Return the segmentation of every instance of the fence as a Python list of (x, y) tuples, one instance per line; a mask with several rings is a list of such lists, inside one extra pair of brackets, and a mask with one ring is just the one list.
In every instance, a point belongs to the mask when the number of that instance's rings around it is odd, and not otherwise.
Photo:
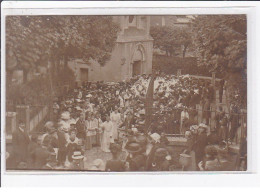
[[(35, 106), (29, 107), (31, 106), (17, 106), (16, 108), (16, 112), (7, 112), (6, 115), (6, 128), (5, 133), (6, 131), (6, 137), (7, 143), (11, 141), (12, 137), (12, 133), (17, 129), (18, 121), (21, 120), (24, 122), (25, 122), (26, 129), (28, 133), (32, 133), (32, 131), (36, 129), (36, 127), (44, 121), (48, 115), (48, 110), (49, 110), (48, 106)], [(30, 109), (32, 109), (33, 115), (30, 110)], [(38, 110), (38, 112), (34, 112), (37, 110)]]
[(30, 132), (34, 130), (40, 122), (42, 122), (46, 117), (48, 113), (48, 108), (49, 107), (45, 106), (41, 108), (37, 114), (36, 114), (32, 117), (31, 117), (29, 126), (30, 126), (29, 128)]
[[(205, 122), (205, 118), (203, 115), (203, 113), (208, 113), (210, 114), (209, 119), (209, 126), (211, 129), (216, 127), (215, 117), (217, 113), (219, 113), (221, 112), (217, 110), (215, 105), (216, 104), (212, 103), (210, 109), (211, 110), (204, 110), (202, 106), (199, 104), (196, 105), (196, 109), (192, 108), (187, 108), (188, 113), (195, 111), (196, 113), (196, 118), (197, 124), (199, 124), (203, 122)], [(239, 119), (238, 122), (237, 130), (236, 143), (240, 143), (241, 141), (241, 139), (246, 138), (247, 132), (246, 127), (244, 127), (244, 123), (247, 127), (247, 120), (246, 122), (247, 115), (246, 110), (242, 110), (241, 113), (230, 113), (227, 108), (225, 111), (225, 117), (226, 115), (228, 119), (229, 118), (232, 116), (238, 116)], [(231, 125), (230, 126), (230, 121), (228, 121), (227, 128), (227, 135), (226, 140), (229, 139), (230, 135)], [(179, 113), (184, 109), (182, 108), (177, 108), (173, 107), (175, 108), (171, 108), (171, 110)], [(165, 113), (161, 113), (161, 115), (152, 114), (160, 120), (163, 117), (165, 117)], [(153, 113), (159, 110), (159, 108), (152, 107), (153, 111)], [(179, 133), (177, 133), (172, 136), (183, 136), (183, 134)], [(164, 126), (169, 126), (166, 122), (166, 125)], [(238, 129), (240, 126), (240, 130), (238, 130)], [(173, 135), (169, 134), (167, 134), (171, 136)], [(155, 121), (157, 120), (155, 119), (154, 119)]]

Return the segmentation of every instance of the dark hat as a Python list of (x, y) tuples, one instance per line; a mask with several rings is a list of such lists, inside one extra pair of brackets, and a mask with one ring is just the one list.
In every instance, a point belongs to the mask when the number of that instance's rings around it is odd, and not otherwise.
[(139, 143), (132, 141), (131, 142), (127, 142), (126, 146), (125, 147), (126, 150), (131, 153), (136, 153), (141, 151), (142, 149)]
[(168, 153), (167, 149), (163, 148), (158, 148), (155, 152), (155, 156), (154, 154), (155, 158), (160, 159), (161, 159), (165, 158), (168, 154)]
[(121, 147), (117, 144), (116, 143), (112, 143), (110, 146), (110, 149), (111, 153), (117, 153), (121, 151)]

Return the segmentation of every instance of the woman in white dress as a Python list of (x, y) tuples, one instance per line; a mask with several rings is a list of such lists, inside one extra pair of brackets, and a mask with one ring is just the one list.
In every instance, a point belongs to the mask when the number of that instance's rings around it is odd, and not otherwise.
[(101, 150), (105, 152), (110, 152), (109, 147), (110, 147), (110, 143), (114, 143), (113, 134), (113, 125), (112, 121), (111, 121), (109, 116), (107, 114), (106, 119), (107, 120), (103, 123), (102, 123), (101, 127), (103, 131), (102, 137), (101, 140)]
[(110, 118), (113, 124), (113, 139), (116, 139), (117, 141), (118, 137), (118, 126), (119, 126), (121, 121), (121, 117), (120, 113), (119, 113), (117, 108), (115, 108), (115, 111), (111, 113)]

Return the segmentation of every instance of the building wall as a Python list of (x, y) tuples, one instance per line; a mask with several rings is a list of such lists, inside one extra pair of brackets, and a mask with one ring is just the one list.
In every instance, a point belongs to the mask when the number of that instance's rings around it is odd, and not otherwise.
[[(129, 16), (114, 16), (114, 21), (119, 23), (121, 30), (118, 35), (115, 46), (111, 54), (110, 60), (102, 67), (97, 61), (91, 61), (88, 65), (81, 60), (75, 60), (69, 62), (69, 67), (75, 71), (76, 81), (80, 81), (80, 68), (88, 68), (89, 77), (89, 81), (120, 81), (129, 79), (132, 75), (132, 65), (135, 60), (141, 60), (142, 66), (142, 73), (146, 74), (150, 74), (152, 71), (152, 62), (153, 44), (153, 40), (150, 35), (150, 16), (134, 16), (134, 22), (129, 24)], [(140, 57), (138, 59), (135, 57)]]

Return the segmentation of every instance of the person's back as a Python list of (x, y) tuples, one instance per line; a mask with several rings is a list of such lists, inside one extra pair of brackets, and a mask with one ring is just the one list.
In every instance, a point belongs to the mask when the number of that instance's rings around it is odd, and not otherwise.
[(17, 164), (21, 162), (21, 161), (26, 162), (27, 160), (27, 153), (28, 145), (30, 141), (28, 134), (24, 131), (18, 127), (18, 128), (13, 134), (12, 142), (13, 146), (13, 152), (15, 156)]
[(208, 143), (208, 141), (206, 133), (205, 132), (203, 133), (198, 136), (196, 141), (194, 145), (194, 149), (196, 160), (197, 165), (199, 161), (200, 162), (203, 158), (205, 149)]
[(125, 170), (124, 162), (118, 159), (110, 159), (112, 160), (108, 160), (106, 164), (106, 169), (105, 169), (106, 171), (115, 172), (120, 172)]

